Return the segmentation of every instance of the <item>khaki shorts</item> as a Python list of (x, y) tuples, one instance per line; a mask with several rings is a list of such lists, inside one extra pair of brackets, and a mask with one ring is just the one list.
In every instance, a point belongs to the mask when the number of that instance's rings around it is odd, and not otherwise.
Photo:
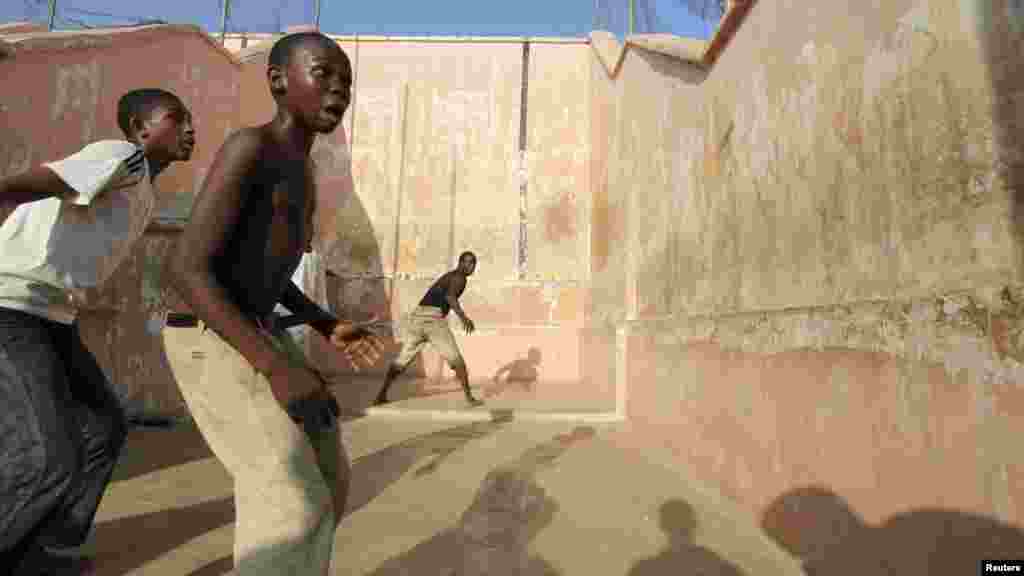
[(425, 306), (419, 306), (404, 318), (399, 327), (397, 339), (401, 344), (401, 349), (397, 357), (393, 362), (396, 366), (405, 367), (420, 353), (426, 344), (430, 343), (451, 366), (461, 363), (463, 359), (447, 320), (440, 308)]

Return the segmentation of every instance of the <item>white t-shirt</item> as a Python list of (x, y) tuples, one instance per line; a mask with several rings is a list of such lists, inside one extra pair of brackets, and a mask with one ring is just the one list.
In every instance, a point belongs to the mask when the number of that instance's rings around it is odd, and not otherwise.
[(78, 193), (72, 200), (52, 197), (18, 206), (0, 226), (0, 307), (22, 311), (66, 324), (72, 323), (77, 315), (76, 299), (81, 299), (81, 289), (97, 286), (107, 279), (128, 255), (135, 242), (141, 237), (154, 209), (155, 199), (147, 162), (140, 147), (127, 141), (106, 140), (90, 144), (77, 153), (59, 161), (43, 164)]

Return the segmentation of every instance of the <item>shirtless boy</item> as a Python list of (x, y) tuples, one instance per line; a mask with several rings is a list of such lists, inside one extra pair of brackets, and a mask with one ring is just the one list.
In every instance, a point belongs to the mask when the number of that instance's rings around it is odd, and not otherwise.
[(0, 225), (0, 568), (3, 573), (52, 574), (61, 568), (86, 570), (90, 560), (74, 557), (85, 540), (125, 439), (127, 426), (123, 406), (96, 361), (83, 344), (76, 319), (82, 289), (101, 285), (128, 256), (149, 222), (155, 204), (153, 181), (169, 164), (190, 159), (195, 141), (190, 112), (176, 95), (161, 89), (140, 89), (125, 94), (118, 102), (117, 118), (126, 140), (100, 140), (61, 160), (0, 180), (0, 205), (16, 207)]
[[(364, 328), (336, 319), (305, 296), (291, 278), (303, 254), (312, 248), (315, 189), (310, 150), (317, 135), (331, 133), (340, 123), (351, 98), (352, 69), (349, 60), (338, 44), (320, 33), (308, 32), (282, 37), (270, 51), (267, 78), (278, 111), (270, 123), (236, 131), (220, 149), (194, 205), (189, 222), (168, 264), (171, 282), (201, 322), (205, 366), (202, 378), (178, 382), (187, 404), (209, 447), (233, 476), (236, 502), (235, 565), (239, 575), (278, 574), (327, 575), (336, 525), (343, 513), (348, 481), (348, 462), (336, 425), (337, 408), (324, 380), (313, 370), (289, 357), (280, 343), (288, 335), (268, 322), (278, 302), (301, 318), (343, 352), (371, 364), (380, 354), (381, 341)], [(302, 427), (289, 416), (304, 411)]]

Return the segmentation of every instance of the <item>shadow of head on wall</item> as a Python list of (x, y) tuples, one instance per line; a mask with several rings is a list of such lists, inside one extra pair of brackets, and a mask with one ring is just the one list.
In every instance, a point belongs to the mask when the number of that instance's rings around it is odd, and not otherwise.
[(1024, 530), (980, 515), (955, 510), (925, 509), (897, 513), (878, 525), (869, 525), (857, 514), (846, 500), (826, 487), (810, 486), (792, 490), (774, 500), (764, 511), (761, 524), (763, 531), (787, 551), (801, 560), (808, 575), (851, 576), (865, 574), (908, 574), (918, 576), (948, 576), (977, 573), (980, 560), (1019, 559), (1024, 547)]
[(690, 504), (680, 499), (670, 499), (661, 504), (658, 515), (659, 526), (665, 535), (667, 541), (665, 549), (655, 556), (638, 561), (629, 572), (628, 576), (679, 576), (703, 574), (719, 576), (740, 576), (744, 575), (738, 568), (714, 552), (696, 544), (695, 540), (698, 524), (696, 513)]

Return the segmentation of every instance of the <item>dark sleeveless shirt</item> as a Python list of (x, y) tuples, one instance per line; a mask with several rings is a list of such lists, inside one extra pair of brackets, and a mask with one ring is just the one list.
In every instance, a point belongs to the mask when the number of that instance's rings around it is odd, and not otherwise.
[[(445, 316), (449, 313), (450, 307), (447, 298), (449, 288), (453, 275), (457, 273), (456, 271), (451, 271), (446, 273), (433, 283), (421, 300), (419, 304), (422, 306), (430, 306), (440, 308)], [(457, 291), (456, 298), (460, 297), (466, 288), (464, 284), (461, 289)]]

